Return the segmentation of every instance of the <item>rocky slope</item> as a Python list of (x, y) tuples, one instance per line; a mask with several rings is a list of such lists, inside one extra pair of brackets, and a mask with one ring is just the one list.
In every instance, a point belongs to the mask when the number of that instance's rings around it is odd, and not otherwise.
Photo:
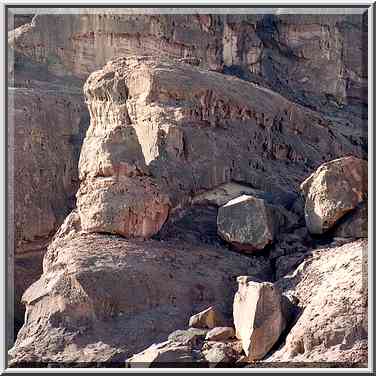
[[(14, 170), (14, 234), (17, 318), (21, 320), (20, 294), (34, 281), (22, 298), (26, 308), (25, 323), (11, 352), (11, 365), (125, 365), (125, 360), (156, 342), (167, 341), (131, 359), (152, 359), (152, 364), (195, 361), (205, 366), (246, 365), (250, 362), (236, 339), (211, 340), (198, 333), (168, 334), (187, 325), (189, 316), (214, 304), (224, 318), (216, 333), (232, 325), (232, 305), (238, 276), (247, 276), (256, 283), (271, 282), (291, 301), (286, 327), (281, 325), (273, 336), (274, 347), (262, 359), (262, 367), (272, 364), (346, 361), (350, 367), (367, 363), (366, 301), (360, 273), (367, 242), (354, 239), (367, 237), (367, 218), (366, 162), (356, 158), (367, 159), (366, 88), (366, 17), (331, 15), (143, 15), (108, 9), (98, 13), (86, 9), (81, 14), (39, 15), (9, 34), (10, 56), (10, 94), (14, 104), (14, 132), (10, 134)], [(226, 238), (218, 229), (218, 213), (233, 198), (244, 213), (244, 202), (259, 202), (255, 219), (262, 217), (269, 234), (264, 242), (261, 226), (256, 232), (257, 220), (240, 224), (229, 211), (226, 225), (236, 225), (235, 239)], [(318, 215), (326, 233), (313, 231), (308, 218)], [(251, 321), (244, 327), (253, 329), (262, 340), (265, 333)], [(332, 159), (352, 155), (352, 168), (343, 167), (347, 158)], [(333, 163), (340, 169), (322, 175)], [(66, 217), (65, 222), (51, 243), (51, 238)], [(316, 330), (311, 336), (310, 323), (314, 320)], [(316, 250), (321, 243), (327, 243), (324, 250)], [(48, 244), (41, 274), (41, 260)], [(246, 245), (239, 248), (236, 236)], [(265, 312), (254, 307), (248, 312)], [(352, 178), (347, 172), (358, 171)]]

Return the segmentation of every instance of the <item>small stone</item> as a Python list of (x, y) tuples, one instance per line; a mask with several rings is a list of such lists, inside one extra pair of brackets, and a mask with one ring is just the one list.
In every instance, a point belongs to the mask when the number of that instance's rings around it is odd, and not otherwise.
[(208, 341), (224, 341), (232, 338), (235, 337), (235, 332), (233, 328), (231, 327), (215, 327), (208, 332), (205, 339)]
[(216, 311), (213, 307), (210, 307), (205, 310), (191, 317), (189, 321), (189, 326), (192, 327), (197, 328), (201, 328), (205, 329), (206, 328), (211, 329), (215, 327), (218, 323), (219, 319), (218, 313)]
[(194, 328), (190, 328), (187, 330), (177, 330), (172, 333), (168, 336), (168, 340), (172, 342), (178, 343), (182, 345), (188, 345), (195, 346), (197, 345), (199, 341), (204, 339), (206, 334), (207, 334), (207, 330)]

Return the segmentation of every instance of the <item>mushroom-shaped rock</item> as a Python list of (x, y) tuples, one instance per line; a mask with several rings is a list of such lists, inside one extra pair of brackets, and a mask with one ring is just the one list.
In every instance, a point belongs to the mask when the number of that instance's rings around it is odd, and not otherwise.
[(264, 249), (266, 245), (270, 244), (273, 240), (273, 209), (265, 200), (247, 195), (243, 195), (230, 201), (219, 209), (217, 218), (218, 234), (226, 241), (230, 243), (236, 248), (243, 251), (255, 251)]
[(220, 320), (218, 316), (218, 314), (214, 307), (209, 307), (203, 311), (196, 314), (191, 317), (189, 321), (189, 325), (190, 327), (201, 328), (205, 329), (206, 328), (211, 329), (215, 327), (216, 327)]
[(368, 190), (367, 179), (367, 161), (351, 156), (340, 158), (323, 164), (309, 177), (300, 185), (305, 197), (305, 218), (307, 226), (310, 232), (314, 234), (321, 234), (329, 229), (342, 217), (366, 199)]
[(247, 356), (249, 361), (262, 359), (277, 341), (286, 325), (286, 321), (283, 313), (282, 296), (281, 292), (272, 283), (266, 282), (258, 282), (252, 281), (248, 276), (242, 276), (238, 278), (239, 287), (234, 299), (233, 313), (236, 332), (236, 337), (241, 340), (243, 349)]

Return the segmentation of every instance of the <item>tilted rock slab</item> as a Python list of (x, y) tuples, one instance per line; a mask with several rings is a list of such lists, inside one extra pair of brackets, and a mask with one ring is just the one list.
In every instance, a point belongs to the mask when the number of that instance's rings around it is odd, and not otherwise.
[(273, 209), (263, 200), (247, 195), (243, 195), (230, 201), (226, 204), (219, 208), (217, 217), (218, 233), (224, 240), (230, 243), (238, 249), (248, 251), (262, 250), (273, 241), (274, 232), (273, 215)]
[(286, 324), (286, 319), (283, 312), (281, 292), (271, 283), (266, 282), (262, 283), (253, 281), (255, 279), (245, 276), (238, 277), (239, 287), (234, 299), (233, 312), (236, 335), (242, 342), (243, 349), (249, 361), (259, 360), (263, 358), (278, 340)]
[(368, 165), (367, 161), (351, 156), (330, 161), (324, 164), (300, 185), (305, 197), (305, 217), (307, 226), (310, 232), (314, 234), (321, 234), (329, 229), (342, 217), (347, 213), (352, 210), (360, 203), (367, 198), (368, 187), (367, 178), (367, 171)]
[(153, 342), (162, 341), (175, 329), (186, 327), (189, 317), (209, 306), (216, 306), (223, 315), (231, 317), (232, 303), (235, 290), (235, 279), (237, 275), (253, 271), (255, 278), (271, 278), (272, 271), (265, 257), (250, 258), (218, 248), (207, 246), (195, 246), (181, 242), (168, 242), (129, 240), (112, 235), (79, 233), (73, 229), (78, 227), (76, 214), (64, 224), (49, 248), (44, 259), (44, 272), (41, 278), (26, 290), (23, 298), (26, 308), (25, 324), (19, 332), (15, 347), (11, 350), (12, 364), (31, 361), (42, 362), (86, 362), (92, 359), (110, 363), (122, 357), (122, 361), (133, 354), (143, 350)]
[[(272, 193), (296, 190), (311, 168), (316, 167), (317, 161), (332, 153), (342, 154), (357, 149), (336, 128), (335, 124), (329, 124), (319, 115), (290, 102), (276, 93), (245, 81), (175, 61), (145, 57), (121, 57), (109, 62), (103, 69), (90, 75), (84, 87), (85, 94), (91, 117), (91, 124), (86, 136), (80, 158), (79, 169), (81, 184), (76, 199), (83, 229), (90, 231), (114, 233), (129, 237), (149, 237), (158, 232), (168, 216), (176, 209), (188, 205), (194, 195), (235, 180)], [(316, 138), (321, 140), (317, 147), (313, 146)]]

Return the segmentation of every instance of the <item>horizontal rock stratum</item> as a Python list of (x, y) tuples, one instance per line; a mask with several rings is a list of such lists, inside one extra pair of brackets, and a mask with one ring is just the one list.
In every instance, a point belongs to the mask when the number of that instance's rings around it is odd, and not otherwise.
[(79, 171), (81, 181), (77, 203), (83, 229), (90, 231), (113, 233), (129, 237), (149, 237), (157, 233), (169, 215), (178, 207), (183, 207), (190, 202), (193, 196), (233, 180), (271, 192), (297, 191), (299, 184), (318, 163), (334, 153), (339, 156), (350, 152), (361, 154), (363, 148), (354, 146), (341, 127), (314, 112), (291, 102), (269, 90), (248, 82), (177, 61), (150, 57), (121, 57), (109, 62), (103, 69), (91, 74), (83, 88), (91, 116), (91, 124), (86, 136), (81, 153)]

